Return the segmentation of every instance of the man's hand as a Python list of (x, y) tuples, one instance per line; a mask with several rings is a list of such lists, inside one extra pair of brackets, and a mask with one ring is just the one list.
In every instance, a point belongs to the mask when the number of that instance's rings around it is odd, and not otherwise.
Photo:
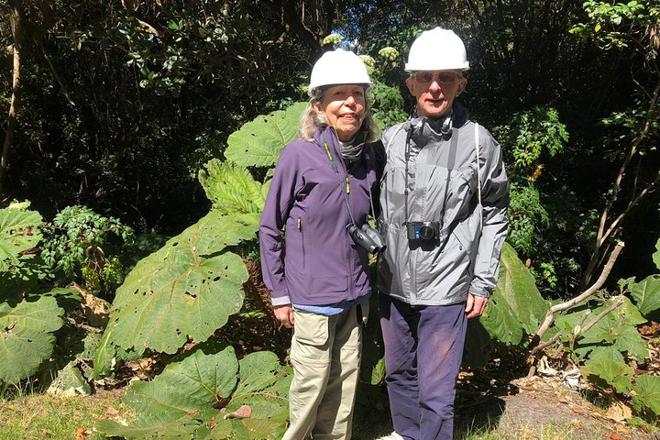
[(484, 310), (488, 301), (488, 298), (468, 293), (465, 312), (467, 313), (467, 318), (470, 319), (475, 318), (481, 316)]
[(276, 318), (280, 323), (282, 325), (287, 328), (293, 328), (294, 324), (294, 314), (293, 309), (290, 304), (285, 305), (277, 306), (274, 307), (274, 314)]

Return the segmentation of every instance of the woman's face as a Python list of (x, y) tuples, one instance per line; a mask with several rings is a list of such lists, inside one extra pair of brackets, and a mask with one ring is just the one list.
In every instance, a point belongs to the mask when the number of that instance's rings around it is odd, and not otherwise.
[(365, 99), (365, 90), (363, 86), (359, 85), (338, 85), (330, 87), (324, 91), (321, 101), (317, 103), (317, 111), (325, 115), (328, 125), (334, 128), (340, 141), (345, 142), (349, 141), (353, 138), (360, 128), (364, 119), (366, 103)]

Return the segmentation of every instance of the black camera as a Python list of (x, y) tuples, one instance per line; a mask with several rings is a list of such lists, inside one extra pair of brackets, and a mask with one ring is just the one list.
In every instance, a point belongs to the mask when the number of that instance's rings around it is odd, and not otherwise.
[(367, 224), (366, 223), (359, 227), (352, 223), (347, 225), (347, 229), (354, 242), (361, 247), (365, 249), (370, 253), (377, 254), (383, 251), (386, 247), (383, 239), (378, 232)]
[(420, 240), (427, 241), (434, 240), (439, 238), (440, 230), (440, 226), (439, 222), (406, 222), (407, 234), (407, 238), (410, 240)]

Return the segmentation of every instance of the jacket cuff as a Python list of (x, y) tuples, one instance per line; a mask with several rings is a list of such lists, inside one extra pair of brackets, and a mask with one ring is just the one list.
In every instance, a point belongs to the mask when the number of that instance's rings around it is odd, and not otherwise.
[(491, 292), (488, 290), (474, 285), (471, 285), (468, 292), (474, 295), (486, 298), (488, 298), (491, 296)]
[(273, 306), (278, 306), (287, 305), (291, 304), (290, 297), (287, 295), (283, 295), (285, 296), (272, 297), (271, 300)]

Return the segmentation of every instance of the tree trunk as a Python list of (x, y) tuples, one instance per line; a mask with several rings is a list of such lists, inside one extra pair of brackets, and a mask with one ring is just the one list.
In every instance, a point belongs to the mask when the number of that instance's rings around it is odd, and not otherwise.
[(16, 116), (19, 103), (20, 81), (20, 72), (21, 62), (23, 14), (20, 4), (21, 0), (13, 0), (12, 5), (11, 24), (13, 39), (13, 70), (12, 93), (5, 134), (2, 151), (0, 158), (0, 197), (3, 195), (4, 183), (8, 165), (8, 157), (12, 144), (14, 131), (16, 124)]

